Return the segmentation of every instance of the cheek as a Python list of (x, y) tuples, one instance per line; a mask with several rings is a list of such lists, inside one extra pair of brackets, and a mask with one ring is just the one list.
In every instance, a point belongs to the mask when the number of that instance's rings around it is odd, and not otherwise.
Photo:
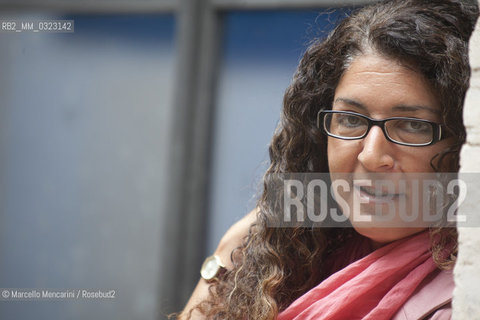
[(334, 151), (336, 149), (335, 142), (331, 137), (328, 137), (327, 144), (327, 158), (328, 162), (329, 172), (336, 172), (335, 168), (337, 163), (336, 155)]
[[(429, 147), (416, 148), (409, 153), (409, 157), (404, 162), (403, 168), (405, 172), (433, 172), (434, 170), (430, 164), (432, 159), (438, 154), (445, 150), (449, 145), (448, 141), (443, 141)], [(438, 157), (433, 160), (433, 164), (438, 167)]]
[(358, 151), (357, 153), (355, 145), (356, 145), (355, 141), (346, 141), (329, 137), (328, 140), (327, 152), (329, 169), (330, 172), (351, 172), (354, 170), (357, 159)]

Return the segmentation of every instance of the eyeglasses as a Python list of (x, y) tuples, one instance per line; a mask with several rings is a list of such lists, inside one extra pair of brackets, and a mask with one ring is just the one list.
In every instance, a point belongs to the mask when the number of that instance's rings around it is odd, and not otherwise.
[(376, 120), (355, 112), (324, 110), (318, 113), (317, 118), (317, 126), (321, 129), (328, 135), (335, 138), (347, 140), (353, 140), (362, 139), (367, 136), (372, 126), (379, 126), (382, 130), (387, 140), (400, 145), (417, 147), (422, 146), (429, 146), (439, 141), (443, 138), (442, 133), (442, 126), (436, 123), (426, 120), (414, 118), (402, 117), (394, 117), (381, 120)]

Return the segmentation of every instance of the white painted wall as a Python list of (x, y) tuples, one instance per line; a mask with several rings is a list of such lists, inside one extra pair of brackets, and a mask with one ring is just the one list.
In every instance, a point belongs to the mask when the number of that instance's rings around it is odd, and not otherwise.
[[(471, 226), (459, 228), (459, 257), (454, 271), (456, 286), (454, 293), (453, 306), (453, 319), (480, 319), (480, 256), (479, 252), (480, 244), (480, 231), (478, 226)], [(463, 148), (461, 154), (461, 174), (466, 173), (480, 172), (479, 160), (480, 158), (480, 24), (477, 23), (476, 29), (470, 41), (470, 61), (472, 69), (471, 85), (467, 95), (464, 112), (464, 119), (467, 129), (467, 143)], [(470, 204), (462, 208), (461, 214), (465, 214), (468, 220), (475, 220), (473, 215), (478, 215), (480, 210), (480, 206), (477, 201)], [(478, 194), (480, 191), (477, 187), (475, 191), (468, 189), (469, 194), (471, 192)]]

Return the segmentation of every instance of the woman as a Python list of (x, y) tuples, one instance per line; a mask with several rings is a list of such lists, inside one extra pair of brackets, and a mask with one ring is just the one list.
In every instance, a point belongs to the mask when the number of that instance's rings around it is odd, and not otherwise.
[[(456, 172), (459, 168), (459, 151), (465, 140), (465, 130), (462, 120), (462, 106), (469, 80), (468, 41), (477, 17), (476, 4), (458, 0), (393, 0), (375, 4), (361, 9), (342, 21), (326, 39), (312, 44), (303, 57), (292, 82), (285, 94), (282, 118), (269, 149), (271, 164), (264, 179), (264, 189), (256, 210), (230, 229), (221, 241), (216, 253), (225, 264), (225, 271), (209, 282), (201, 280), (182, 315), (186, 318), (201, 319), (385, 319), (451, 318), (450, 302), (453, 286), (451, 271), (456, 258), (457, 236), (455, 228), (417, 226), (380, 228), (360, 223), (349, 215), (353, 227), (323, 228), (319, 226), (274, 227), (283, 213), (277, 206), (283, 193), (272, 190), (274, 175), (280, 173), (308, 173), (329, 172), (333, 181), (340, 172), (360, 175), (447, 172)], [(359, 186), (356, 190), (360, 199), (367, 205), (380, 202), (382, 197), (369, 187)], [(337, 191), (334, 196), (345, 200), (337, 206), (344, 211), (355, 201)]]

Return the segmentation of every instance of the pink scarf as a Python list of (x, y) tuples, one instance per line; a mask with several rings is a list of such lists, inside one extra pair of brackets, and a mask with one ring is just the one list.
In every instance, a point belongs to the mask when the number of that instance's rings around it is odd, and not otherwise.
[(404, 304), (424, 278), (437, 268), (429, 252), (430, 244), (428, 231), (396, 241), (381, 248), (335, 273), (295, 301), (285, 310), (279, 314), (277, 320), (338, 319), (370, 319), (375, 320), (390, 319), (400, 307)]

